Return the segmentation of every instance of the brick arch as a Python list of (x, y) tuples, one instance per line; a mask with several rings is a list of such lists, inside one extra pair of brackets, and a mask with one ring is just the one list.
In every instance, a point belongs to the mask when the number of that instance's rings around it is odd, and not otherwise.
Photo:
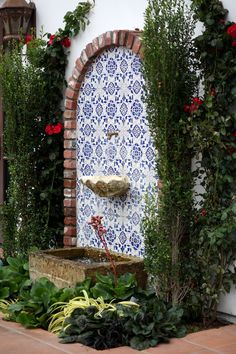
[(123, 46), (131, 50), (142, 58), (142, 45), (139, 31), (119, 30), (109, 31), (97, 37), (90, 43), (86, 47), (82, 52), (80, 56), (76, 61), (76, 64), (71, 77), (68, 81), (68, 86), (66, 90), (65, 97), (64, 128), (64, 246), (69, 247), (76, 246), (76, 127), (76, 122), (77, 104), (80, 88), (89, 65), (93, 62), (93, 59), (106, 49), (113, 46)]

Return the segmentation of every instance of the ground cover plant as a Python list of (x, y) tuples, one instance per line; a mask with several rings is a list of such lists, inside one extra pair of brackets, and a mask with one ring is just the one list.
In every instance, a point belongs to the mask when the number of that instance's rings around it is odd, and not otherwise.
[[(0, 268), (0, 283), (4, 284), (6, 288), (12, 291), (1, 291), (0, 309), (5, 319), (20, 323), (28, 328), (42, 328), (58, 334), (63, 343), (78, 342), (99, 349), (105, 349), (123, 345), (127, 345), (140, 350), (169, 340), (169, 338), (183, 336), (186, 330), (182, 323), (183, 310), (174, 307), (157, 298), (154, 291), (138, 289), (134, 275), (127, 273), (115, 279), (112, 273), (105, 276), (98, 273), (94, 284), (89, 278), (72, 288), (59, 289), (46, 278), (42, 278), (32, 283), (28, 276), (27, 263), (19, 257), (14, 259), (8, 258), (9, 264)], [(18, 281), (16, 286), (14, 279), (14, 274), (18, 274)]]

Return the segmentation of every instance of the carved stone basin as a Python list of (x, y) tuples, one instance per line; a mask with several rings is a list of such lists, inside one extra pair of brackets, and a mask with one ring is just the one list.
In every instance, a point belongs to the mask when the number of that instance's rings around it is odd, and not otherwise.
[[(56, 249), (30, 253), (29, 258), (29, 265), (30, 277), (33, 281), (42, 277), (46, 277), (60, 288), (65, 287), (71, 287), (75, 286), (77, 282), (80, 282), (89, 277), (95, 280), (96, 271), (102, 274), (108, 274), (111, 270), (110, 264), (106, 259), (105, 250), (87, 247), (75, 247), (71, 248)], [(138, 284), (142, 287), (146, 286), (147, 275), (144, 269), (144, 263), (142, 258), (125, 255), (113, 252), (110, 252), (115, 262), (117, 274), (118, 276), (127, 272), (135, 274)], [(92, 262), (84, 262), (84, 260), (89, 258)]]
[(108, 176), (85, 176), (80, 178), (81, 183), (88, 187), (90, 189), (96, 194), (101, 197), (112, 197), (121, 196), (126, 194), (128, 190), (130, 185), (129, 180), (127, 176), (123, 176), (112, 175)]

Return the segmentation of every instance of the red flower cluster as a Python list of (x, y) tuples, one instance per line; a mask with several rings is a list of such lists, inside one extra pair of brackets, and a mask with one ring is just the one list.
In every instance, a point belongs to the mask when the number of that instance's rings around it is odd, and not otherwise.
[(52, 45), (55, 38), (55, 35), (50, 35), (48, 43), (48, 45)]
[(25, 38), (25, 43), (26, 45), (33, 40), (33, 36), (31, 35), (26, 35)]
[(57, 125), (50, 124), (46, 125), (45, 129), (45, 133), (48, 135), (58, 134), (62, 131), (63, 127), (62, 123), (58, 122), (60, 123), (55, 124)]
[(232, 41), (232, 44), (231, 44), (234, 48), (236, 45), (236, 23), (234, 23), (234, 24), (228, 27), (227, 30), (227, 34), (231, 37)]
[(65, 48), (69, 48), (71, 45), (71, 41), (69, 37), (64, 38), (61, 42), (61, 43)]
[(184, 108), (184, 112), (192, 114), (190, 113), (192, 113), (198, 110), (200, 105), (202, 105), (204, 103), (203, 100), (202, 100), (197, 97), (193, 98), (192, 97), (192, 101), (190, 105), (185, 105)]
[(92, 215), (90, 223), (89, 221), (88, 224), (92, 226), (93, 228), (97, 233), (100, 238), (107, 232), (106, 228), (102, 225), (102, 221), (103, 217), (101, 216), (93, 216)]
[(58, 42), (62, 44), (63, 47), (68, 48), (70, 47), (71, 43), (71, 41), (69, 37), (64, 37), (66, 38), (62, 39), (62, 41), (60, 37), (57, 38), (55, 34), (52, 35), (50, 35), (48, 43), (49, 46), (54, 44), (54, 42)]

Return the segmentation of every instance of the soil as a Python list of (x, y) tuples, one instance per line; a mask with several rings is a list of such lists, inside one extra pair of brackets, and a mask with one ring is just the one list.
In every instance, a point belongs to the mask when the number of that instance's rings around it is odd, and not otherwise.
[(225, 321), (222, 319), (217, 319), (213, 321), (208, 322), (210, 323), (205, 324), (201, 322), (192, 322), (192, 323), (187, 325), (187, 333), (193, 333), (209, 329), (211, 329), (217, 328), (231, 324), (229, 322)]

